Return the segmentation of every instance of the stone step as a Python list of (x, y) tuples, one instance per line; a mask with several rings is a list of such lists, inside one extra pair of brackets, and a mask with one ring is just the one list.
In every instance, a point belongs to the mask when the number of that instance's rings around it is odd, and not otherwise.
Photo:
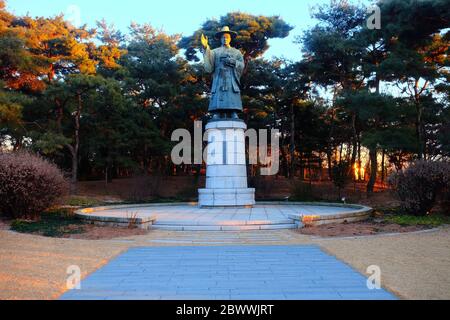
[(190, 220), (189, 221), (183, 220), (156, 220), (152, 225), (162, 226), (167, 225), (172, 226), (183, 226), (187, 225), (192, 226), (247, 226), (270, 225), (278, 225), (295, 224), (295, 220), (293, 219), (266, 220), (216, 220), (218, 221), (210, 220), (204, 220), (200, 221)]
[(173, 231), (243, 231), (266, 230), (294, 229), (298, 228), (298, 224), (294, 223), (290, 223), (288, 224), (274, 224), (252, 225), (178, 225), (156, 224), (152, 226), (152, 229), (158, 230)]

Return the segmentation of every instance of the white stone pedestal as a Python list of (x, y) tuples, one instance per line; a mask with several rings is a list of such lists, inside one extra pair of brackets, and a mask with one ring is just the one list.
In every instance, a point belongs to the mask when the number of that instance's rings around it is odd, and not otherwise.
[(206, 162), (207, 166), (206, 189), (199, 189), (199, 207), (246, 206), (253, 206), (255, 203), (255, 189), (248, 188), (247, 181), (247, 172), (245, 152), (245, 131), (247, 127), (243, 121), (226, 120), (210, 121), (206, 127), (208, 139), (207, 156)]

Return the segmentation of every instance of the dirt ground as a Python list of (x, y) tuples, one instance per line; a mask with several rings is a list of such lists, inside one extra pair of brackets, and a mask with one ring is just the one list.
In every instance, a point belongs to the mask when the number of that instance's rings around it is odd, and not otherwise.
[[(61, 236), (60, 238), (70, 239), (91, 240), (108, 240), (118, 238), (134, 236), (146, 235), (149, 231), (144, 229), (136, 228), (118, 228), (114, 227), (98, 226), (90, 224), (84, 224), (82, 225), (76, 224), (72, 225), (68, 225), (63, 228), (67, 231), (72, 230), (76, 230), (76, 233), (71, 233), (69, 232)], [(10, 230), (11, 220), (5, 220), (0, 219), (0, 230)], [(78, 233), (81, 227), (83, 231), (82, 233)], [(43, 235), (38, 233), (34, 233), (34, 235)]]
[(450, 300), (450, 227), (446, 227), (436, 231), (427, 231), (416, 233), (409, 233), (391, 236), (373, 236), (342, 239), (327, 238), (318, 241), (322, 248), (329, 253), (346, 262), (360, 272), (366, 275), (367, 266), (376, 265), (380, 267), (382, 274), (382, 285), (401, 298), (417, 300), (431, 299), (436, 300)]
[(390, 224), (371, 222), (360, 222), (356, 223), (334, 224), (307, 227), (297, 230), (300, 234), (322, 237), (338, 237), (361, 236), (396, 233), (406, 233), (430, 229), (423, 226), (403, 226), (396, 224)]
[(106, 264), (109, 260), (123, 251), (128, 246), (121, 244), (115, 244), (99, 241), (60, 239), (48, 238), (40, 236), (14, 233), (10, 231), (0, 230), (0, 299), (56, 299), (66, 290), (67, 268), (73, 265), (79, 266), (84, 277)]
[(107, 240), (126, 237), (145, 235), (150, 232), (147, 230), (136, 228), (129, 229), (129, 228), (100, 227), (92, 225), (86, 225), (82, 227), (84, 228), (84, 232), (79, 234), (69, 234), (66, 238), (74, 239), (97, 240)]

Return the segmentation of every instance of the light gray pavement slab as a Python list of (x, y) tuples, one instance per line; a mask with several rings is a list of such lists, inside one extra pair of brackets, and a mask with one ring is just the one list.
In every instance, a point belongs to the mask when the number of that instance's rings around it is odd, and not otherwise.
[(60, 299), (67, 300), (83, 300), (88, 299), (109, 300), (134, 299), (157, 300), (279, 300), (340, 300), (347, 299), (370, 300), (386, 300), (397, 299), (394, 295), (384, 290), (368, 290), (367, 279), (344, 263), (325, 253), (318, 246), (290, 245), (287, 246), (250, 246), (162, 247), (132, 248), (86, 278), (81, 284), (81, 290), (72, 290), (65, 293)]

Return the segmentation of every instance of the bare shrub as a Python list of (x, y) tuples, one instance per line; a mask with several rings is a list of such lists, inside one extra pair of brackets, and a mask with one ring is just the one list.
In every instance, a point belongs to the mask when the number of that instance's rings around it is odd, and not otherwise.
[(52, 206), (57, 200), (68, 192), (69, 186), (67, 181), (58, 167), (39, 156), (26, 152), (22, 152), (4, 153), (0, 152), (0, 212), (8, 217), (37, 219), (43, 211)]
[(450, 188), (450, 163), (438, 161), (425, 161), (421, 160), (414, 163), (406, 169), (390, 176), (389, 183), (393, 186), (402, 202), (402, 206), (408, 213), (416, 215), (427, 215), (435, 205), (439, 197)]
[(129, 214), (127, 211), (126, 217), (127, 215), (128, 223), (128, 229), (132, 229), (137, 228), (138, 224), (138, 212), (133, 212)]

